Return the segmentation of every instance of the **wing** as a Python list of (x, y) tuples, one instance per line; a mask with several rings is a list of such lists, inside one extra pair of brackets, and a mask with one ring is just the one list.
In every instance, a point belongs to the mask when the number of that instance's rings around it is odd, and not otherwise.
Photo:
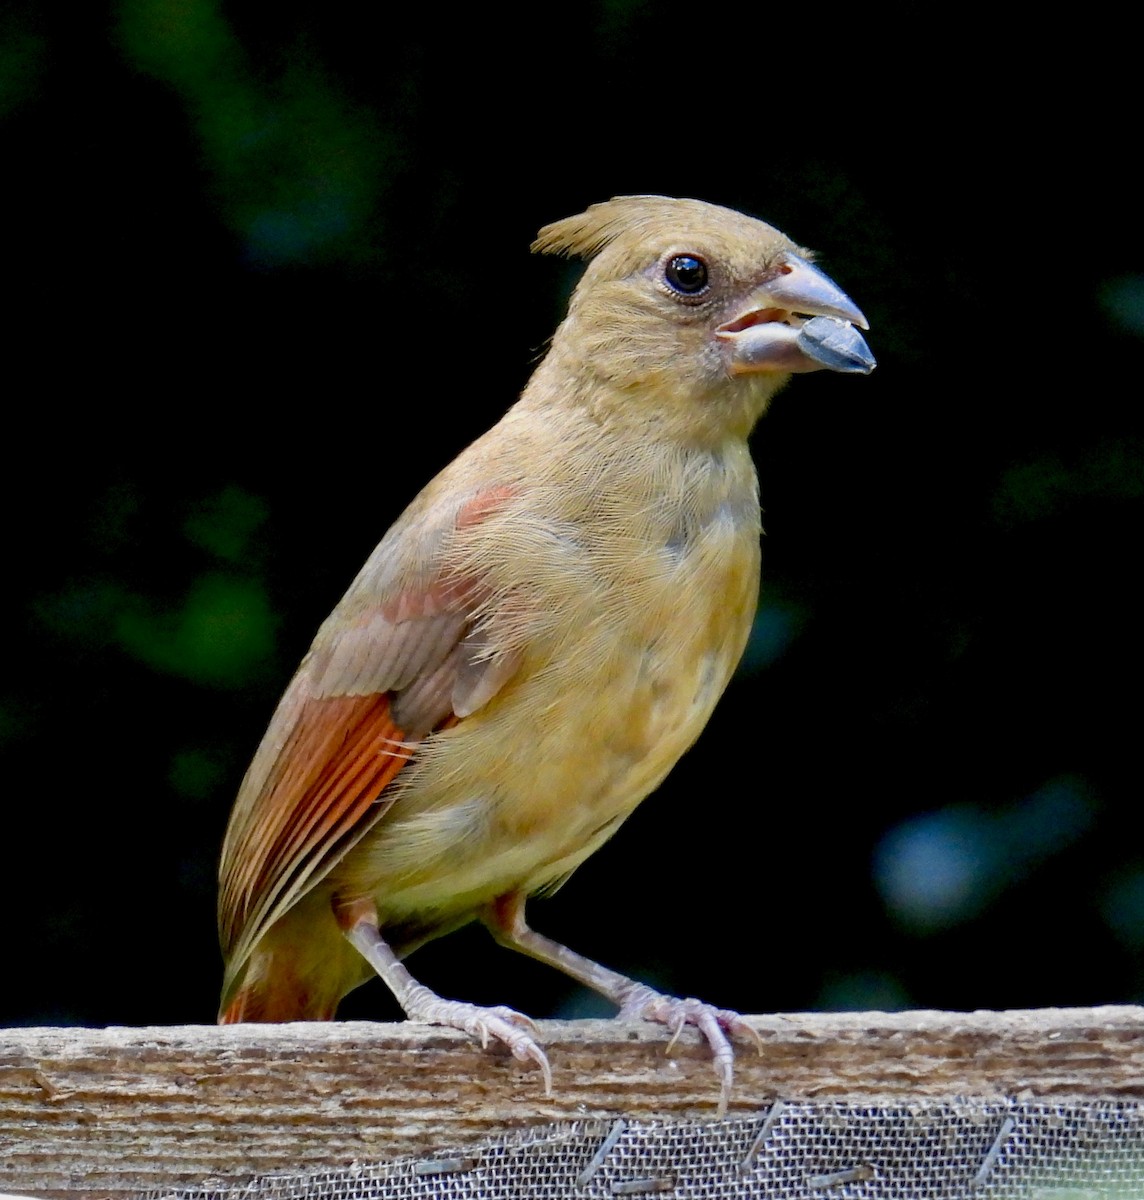
[(463, 504), (450, 506), (443, 520), (426, 521), (429, 502), (416, 502), (390, 531), (321, 630), (283, 697), (242, 784), (230, 820), (220, 866), (219, 931), (226, 963), (224, 1006), (254, 948), (274, 922), (304, 896), (387, 811), (395, 793), (387, 790), (426, 734), (471, 713), (489, 701), (516, 669), (511, 657), (488, 658), (473, 615), (488, 593), (480, 578), (452, 575), (445, 565), (452, 533), (496, 513), (512, 494), (507, 487), (493, 487), (469, 494)]

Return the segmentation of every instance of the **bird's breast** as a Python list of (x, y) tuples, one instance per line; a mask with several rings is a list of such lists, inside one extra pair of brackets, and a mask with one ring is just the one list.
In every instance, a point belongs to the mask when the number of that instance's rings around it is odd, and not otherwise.
[[(747, 458), (747, 478), (721, 465), (688, 491), (674, 484), (643, 500), (622, 527), (616, 511), (597, 512), (591, 521), (555, 520), (515, 529), (516, 570), (499, 583), (507, 630), (521, 659), (517, 673), (486, 707), (429, 739), (406, 770), (393, 808), (337, 871), (344, 884), (372, 892), (390, 921), (432, 911), (472, 908), (509, 890), (535, 890), (564, 876), (600, 845), (659, 782), (700, 733), (739, 660), (757, 604), (759, 519), (753, 471)], [(489, 638), (496, 644), (498, 609), (489, 614)]]

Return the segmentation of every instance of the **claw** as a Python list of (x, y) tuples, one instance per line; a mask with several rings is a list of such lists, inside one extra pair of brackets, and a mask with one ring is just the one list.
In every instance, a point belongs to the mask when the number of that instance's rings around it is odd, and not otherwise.
[(483, 1049), (488, 1049), (490, 1038), (504, 1044), (519, 1062), (533, 1062), (542, 1073), (546, 1098), (551, 1096), (553, 1087), (551, 1067), (543, 1050), (532, 1035), (538, 1031), (532, 1019), (505, 1006), (485, 1007), (435, 997), (432, 1001), (418, 1006), (410, 1014), (411, 1019), (459, 1029), (479, 1038)]
[(672, 1035), (665, 1049), (665, 1056), (669, 1056), (677, 1042), (682, 1031), (686, 1024), (686, 1015), (680, 1014), (679, 1018), (676, 1020), (672, 1029)]
[(532, 1061), (539, 1067), (544, 1083), (544, 1090), (546, 1098), (551, 1098), (553, 1091), (553, 1085), (551, 1068), (547, 1057), (541, 1047), (530, 1038), (527, 1043), (513, 1050), (514, 1055), (521, 1061)]
[(620, 1009), (620, 1017), (638, 1017), (665, 1025), (672, 1031), (665, 1053), (670, 1054), (686, 1024), (693, 1024), (709, 1044), (720, 1089), (717, 1114), (721, 1117), (726, 1113), (733, 1081), (734, 1049), (726, 1034), (747, 1035), (753, 1039), (759, 1054), (763, 1051), (762, 1038), (737, 1012), (716, 1008), (694, 998), (682, 999), (661, 994), (644, 985), (636, 985), (625, 998)]
[(764, 1053), (764, 1041), (758, 1030), (744, 1020), (738, 1014), (728, 1013), (735, 1018), (730, 1027), (732, 1033), (741, 1036), (745, 1035), (753, 1041), (758, 1055), (762, 1057)]

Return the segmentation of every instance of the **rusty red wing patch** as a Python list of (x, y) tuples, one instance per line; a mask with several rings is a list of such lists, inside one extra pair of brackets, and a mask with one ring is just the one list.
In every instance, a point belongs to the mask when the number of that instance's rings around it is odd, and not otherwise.
[(222, 899), (224, 948), (233, 952), (240, 937), (250, 945), (308, 886), (315, 872), (328, 866), (331, 853), (361, 826), (387, 786), (410, 758), (411, 748), (391, 718), (389, 696), (374, 694), (361, 696), (291, 699), (296, 702), (295, 718), (237, 844), (228, 848)]

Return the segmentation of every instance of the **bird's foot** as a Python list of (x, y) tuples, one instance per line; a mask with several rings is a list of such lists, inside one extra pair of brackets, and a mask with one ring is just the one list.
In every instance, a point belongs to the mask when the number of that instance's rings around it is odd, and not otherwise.
[(660, 993), (643, 984), (636, 984), (624, 998), (618, 1016), (639, 1018), (665, 1025), (673, 1032), (665, 1052), (670, 1053), (685, 1025), (694, 1025), (705, 1038), (711, 1050), (716, 1073), (720, 1084), (719, 1117), (726, 1113), (733, 1080), (734, 1050), (728, 1035), (751, 1039), (761, 1055), (763, 1048), (762, 1039), (756, 1030), (737, 1012), (717, 1008), (695, 998), (680, 998)]
[(552, 1073), (547, 1057), (534, 1036), (537, 1028), (530, 1018), (504, 1006), (486, 1007), (444, 999), (412, 977), (397, 955), (380, 934), (374, 901), (367, 899), (343, 904), (335, 908), (347, 938), (389, 987), (410, 1020), (454, 1028), (479, 1038), (485, 1048), (491, 1038), (504, 1044), (518, 1061), (535, 1063), (542, 1072), (546, 1095), (552, 1095)]
[(533, 1063), (541, 1069), (546, 1097), (552, 1095), (552, 1072), (547, 1056), (535, 1038), (536, 1026), (530, 1018), (505, 1006), (485, 1007), (458, 1001), (446, 1000), (430, 993), (407, 1011), (411, 1020), (458, 1029), (478, 1038), (486, 1049), (491, 1038), (504, 1044), (518, 1061)]

